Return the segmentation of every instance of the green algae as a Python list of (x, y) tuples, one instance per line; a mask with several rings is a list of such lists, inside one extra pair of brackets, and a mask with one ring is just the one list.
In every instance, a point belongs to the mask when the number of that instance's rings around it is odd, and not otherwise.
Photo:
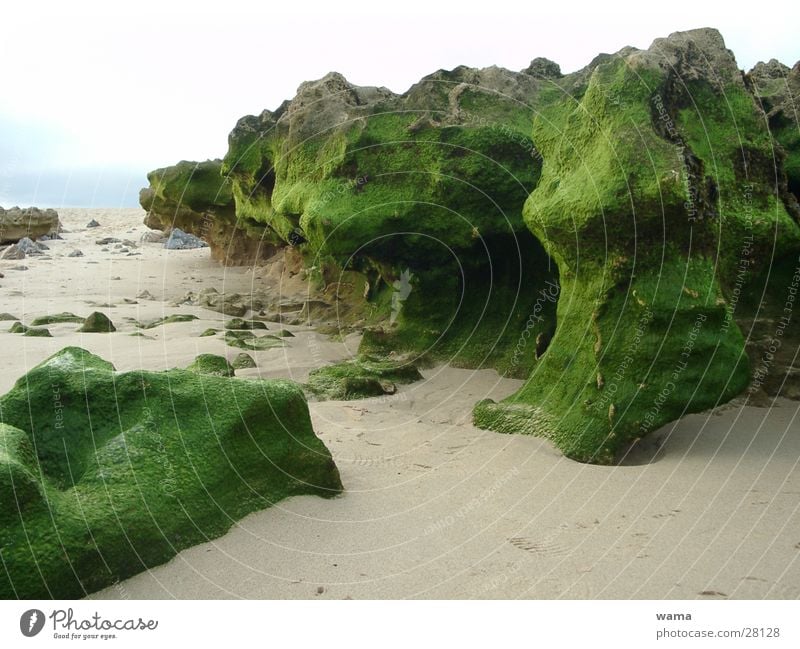
[(108, 317), (104, 314), (100, 312), (92, 312), (84, 321), (82, 327), (78, 329), (79, 332), (90, 333), (106, 333), (115, 332), (116, 328)]
[(313, 432), (303, 391), (290, 381), (244, 381), (181, 370), (116, 372), (112, 365), (80, 348), (66, 348), (29, 372), (0, 401), (0, 530), (0, 598), (77, 598), (166, 561), (183, 548), (218, 537), (243, 516), (294, 495), (309, 494), (331, 497), (342, 491), (339, 475), (328, 451)]
[(272, 335), (258, 336), (248, 331), (226, 331), (224, 339), (229, 346), (253, 351), (266, 350), (278, 347), (282, 347), (284, 344), (281, 338)]
[(242, 369), (254, 368), (258, 366), (255, 361), (249, 354), (242, 352), (235, 357), (231, 363), (232, 366), (235, 370)]
[(390, 360), (363, 355), (356, 359), (318, 368), (310, 372), (308, 381), (305, 386), (306, 390), (320, 400), (351, 400), (396, 393), (397, 388), (396, 384), (412, 383), (422, 378), (417, 366), (407, 360)]
[(193, 362), (186, 369), (193, 372), (203, 374), (230, 377), (235, 376), (234, 368), (225, 357), (212, 354), (202, 354), (197, 356)]
[(267, 325), (263, 322), (255, 320), (245, 320), (241, 318), (233, 318), (225, 322), (225, 330), (264, 330), (268, 329)]
[(23, 333), (24, 336), (29, 337), (52, 337), (52, 335), (48, 329), (44, 328), (27, 328)]
[(725, 315), (733, 262), (740, 254), (745, 231), (753, 235), (752, 256), (769, 262), (769, 231), (779, 231), (782, 246), (797, 246), (797, 229), (754, 171), (750, 180), (755, 188), (745, 204), (735, 186), (743, 180), (736, 164), (743, 143), (732, 136), (736, 124), (746, 129), (749, 150), (763, 155), (770, 144), (752, 99), (733, 80), (724, 92), (731, 102), (722, 105), (704, 86), (689, 86), (695, 109), (675, 109), (682, 104), (659, 67), (631, 67), (621, 58), (598, 65), (580, 102), (568, 99), (548, 107), (534, 123), (534, 139), (545, 160), (541, 181), (525, 205), (525, 220), (558, 265), (562, 289), (557, 312), (558, 325), (548, 349), (521, 389), (498, 405), (484, 400), (474, 408), (475, 424), (503, 432), (527, 432), (550, 438), (569, 458), (607, 464), (645, 434), (678, 417), (723, 403), (742, 391), (751, 379), (742, 333)]
[(31, 323), (34, 326), (65, 323), (83, 323), (85, 319), (72, 313), (67, 312), (63, 312), (58, 314), (47, 315), (35, 318)]

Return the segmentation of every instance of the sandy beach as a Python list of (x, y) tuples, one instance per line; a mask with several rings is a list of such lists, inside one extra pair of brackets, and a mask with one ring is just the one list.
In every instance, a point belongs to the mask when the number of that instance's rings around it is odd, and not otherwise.
[[(315, 430), (331, 451), (341, 473), (345, 494), (330, 501), (311, 496), (295, 497), (242, 519), (225, 536), (182, 552), (169, 562), (91, 596), (98, 598), (569, 598), (800, 598), (800, 403), (779, 398), (768, 407), (752, 407), (740, 399), (715, 410), (686, 417), (651, 434), (621, 466), (590, 466), (566, 459), (547, 440), (482, 431), (471, 424), (471, 410), (476, 400), (508, 396), (522, 384), (489, 370), (474, 371), (441, 366), (423, 370), (424, 380), (382, 398), (309, 403)], [(48, 325), (52, 339), (0, 333), (0, 388), (4, 394), (27, 370), (67, 345), (79, 345), (112, 362), (118, 370), (185, 368), (199, 353), (238, 355), (219, 338), (198, 336), (208, 327), (220, 327), (227, 317), (202, 307), (172, 304), (186, 293), (212, 287), (221, 292), (247, 293), (275, 280), (261, 268), (224, 268), (211, 260), (208, 249), (171, 251), (155, 243), (142, 243), (142, 210), (59, 210), (66, 232), (44, 257), (0, 262), (1, 309), (29, 324), (34, 317), (67, 311), (83, 316), (101, 310), (116, 324), (116, 334), (77, 334), (75, 324)], [(310, 369), (354, 356), (360, 338), (355, 333), (339, 341), (303, 326), (285, 326), (295, 334), (282, 348), (251, 352), (259, 367), (237, 372), (238, 377), (306, 379)], [(134, 337), (135, 322), (177, 313), (195, 314), (198, 320), (161, 326)], [(134, 240), (133, 255), (94, 242), (105, 237)], [(72, 250), (82, 250), (83, 257), (67, 257)], [(154, 299), (136, 298), (146, 289)], [(84, 227), (94, 217), (101, 227)]]

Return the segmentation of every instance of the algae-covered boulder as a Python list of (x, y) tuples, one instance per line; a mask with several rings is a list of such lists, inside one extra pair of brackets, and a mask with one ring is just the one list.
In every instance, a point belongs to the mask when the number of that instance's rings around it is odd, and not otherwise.
[(23, 333), (24, 336), (29, 337), (52, 337), (52, 335), (48, 329), (44, 328), (35, 328), (31, 327), (26, 329)]
[(387, 394), (394, 394), (397, 390), (397, 384), (411, 383), (422, 378), (415, 364), (407, 360), (390, 361), (364, 356), (359, 358), (315, 369), (310, 373), (306, 388), (309, 393), (322, 400), (345, 400), (358, 399)]
[(245, 320), (241, 318), (233, 318), (225, 323), (225, 329), (230, 330), (264, 330), (268, 329), (267, 325), (263, 322), (255, 320)]
[(78, 329), (79, 332), (90, 333), (106, 333), (115, 332), (116, 328), (108, 317), (101, 312), (92, 312), (83, 322), (82, 327)]
[(549, 437), (569, 456), (584, 461), (608, 462), (631, 442), (673, 419), (723, 403), (742, 391), (752, 379), (743, 335), (737, 324), (737, 298), (742, 291), (759, 294), (769, 288), (755, 279), (752, 269), (770, 267), (786, 255), (798, 259), (800, 232), (785, 195), (776, 190), (773, 144), (763, 113), (744, 83), (734, 59), (715, 30), (697, 30), (657, 40), (648, 51), (631, 51), (596, 65), (582, 89), (545, 105), (534, 122), (533, 137), (545, 160), (541, 180), (525, 205), (525, 220), (558, 265), (561, 285), (557, 328), (547, 350), (523, 388), (500, 404), (482, 402), (475, 410), (477, 424), (506, 432), (531, 432)]
[(258, 336), (254, 332), (250, 331), (229, 330), (225, 332), (224, 340), (230, 346), (253, 351), (264, 350), (285, 346), (283, 342), (279, 337), (271, 335)]
[(225, 357), (212, 354), (200, 354), (186, 369), (190, 371), (203, 374), (231, 377), (235, 374), (234, 367)]
[(291, 495), (314, 494), (329, 497), (341, 492), (340, 478), (329, 453), (312, 429), (306, 402), (300, 387), (288, 381), (248, 381), (201, 374), (184, 370), (115, 372), (112, 365), (80, 348), (66, 348), (24, 375), (10, 392), (0, 398), (0, 584), (1, 598), (76, 598), (164, 562), (184, 548), (220, 536), (242, 517)]
[(31, 324), (35, 326), (66, 323), (83, 323), (86, 319), (69, 312), (61, 312), (63, 313), (42, 316), (35, 318)]
[(231, 363), (232, 367), (235, 369), (245, 369), (258, 367), (255, 361), (248, 353), (242, 352), (237, 355)]

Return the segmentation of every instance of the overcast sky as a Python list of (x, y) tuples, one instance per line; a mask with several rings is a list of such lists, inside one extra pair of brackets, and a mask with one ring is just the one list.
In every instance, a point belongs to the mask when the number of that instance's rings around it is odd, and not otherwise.
[(400, 93), (424, 75), (443, 67), (500, 65), (518, 71), (539, 55), (554, 59), (567, 72), (580, 68), (601, 52), (613, 53), (627, 44), (646, 49), (654, 39), (674, 31), (706, 26), (718, 27), (744, 70), (760, 60), (777, 58), (790, 65), (800, 58), (798, 2), (753, 3), (738, 12), (732, 4), (676, 0), (652, 3), (599, 0), (595, 3), (511, 1), (433, 3), (415, 0), (309, 3), (287, 0), (281, 3), (229, 0), (186, 5), (157, 2), (38, 2), (1, 4), (0, 23), (0, 206), (15, 204), (106, 206), (134, 205), (148, 170), (184, 159), (204, 159), (224, 156), (227, 134), (240, 116), (274, 107), (293, 94), (300, 83), (336, 69), (356, 84), (385, 86)]

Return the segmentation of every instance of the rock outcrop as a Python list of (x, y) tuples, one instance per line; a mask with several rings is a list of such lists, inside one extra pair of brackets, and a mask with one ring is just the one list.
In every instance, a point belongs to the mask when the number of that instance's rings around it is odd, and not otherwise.
[[(340, 327), (363, 326), (362, 359), (398, 355), (471, 367), (494, 367), (506, 375), (527, 378), (521, 390), (502, 402), (476, 404), (475, 423), (500, 431), (548, 436), (569, 456), (582, 461), (610, 462), (644, 434), (676, 418), (726, 401), (748, 388), (770, 394), (800, 394), (800, 377), (791, 355), (800, 339), (788, 325), (799, 278), (800, 234), (795, 159), (798, 154), (796, 107), (797, 69), (770, 62), (743, 75), (718, 31), (704, 28), (656, 40), (647, 51), (630, 48), (596, 57), (586, 68), (565, 76), (554, 62), (537, 58), (521, 73), (498, 68), (439, 70), (400, 95), (383, 88), (354, 86), (336, 72), (300, 86), (296, 97), (274, 110), (241, 119), (229, 137), (229, 150), (218, 170), (230, 189), (236, 221), (260, 225), (259, 241), (297, 251), (320, 298), (307, 300), (301, 319), (322, 322), (335, 311)], [(318, 394), (356, 394), (337, 380), (351, 380), (351, 368), (319, 374), (325, 384)], [(363, 384), (364, 391), (378, 393), (378, 383)]]
[(50, 209), (43, 210), (34, 207), (22, 209), (18, 207), (13, 207), (7, 210), (0, 207), (0, 244), (13, 243), (25, 238), (34, 239), (44, 235), (57, 234), (59, 229), (59, 221), (57, 211)]
[(27, 373), (0, 402), (0, 546), (3, 560), (0, 572), (0, 598), (77, 598), (169, 560), (183, 548), (218, 537), (246, 514), (269, 506), (289, 496), (303, 494), (334, 496), (342, 490), (338, 472), (327, 449), (314, 433), (304, 395), (298, 386), (287, 381), (248, 381), (206, 374), (205, 366), (188, 370), (115, 372), (112, 365), (80, 348), (66, 348)]
[(218, 159), (198, 163), (183, 161), (172, 167), (152, 171), (148, 176), (150, 186), (140, 191), (140, 204), (148, 213), (144, 223), (154, 229), (169, 232), (176, 228), (193, 235), (209, 244), (213, 258), (226, 265), (246, 265), (257, 263), (275, 252), (274, 242), (264, 226), (245, 218), (237, 218), (234, 205), (230, 180), (220, 175), (221, 163)]

